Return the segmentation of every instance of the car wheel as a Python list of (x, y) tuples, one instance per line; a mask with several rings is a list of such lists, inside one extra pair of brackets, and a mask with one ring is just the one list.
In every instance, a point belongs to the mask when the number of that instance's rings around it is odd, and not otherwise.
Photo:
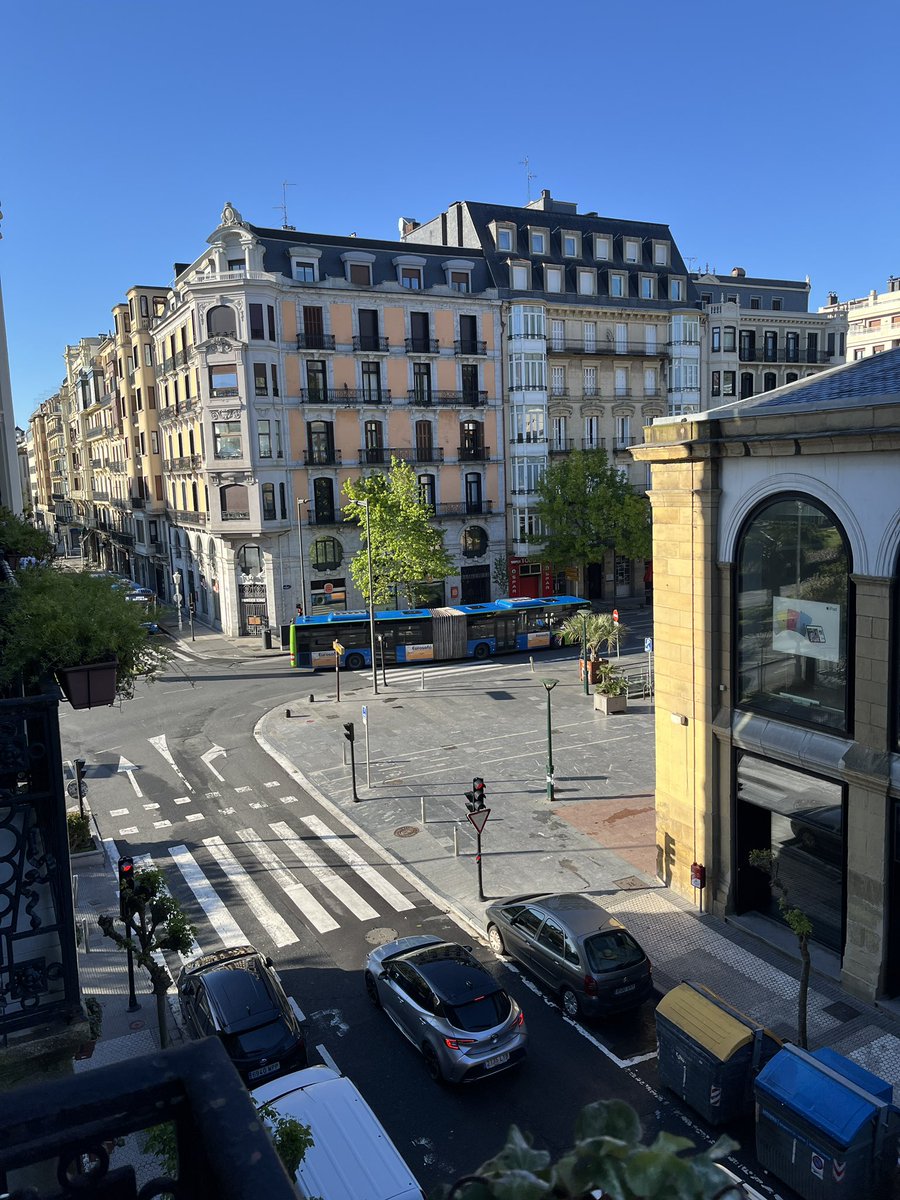
[(499, 956), (506, 953), (505, 945), (502, 934), (497, 926), (492, 924), (488, 928), (487, 934), (490, 947), (494, 954)]
[(561, 994), (561, 1001), (563, 1009), (567, 1016), (574, 1018), (580, 1015), (580, 1004), (577, 996), (571, 988), (564, 988)]
[(367, 970), (365, 973), (365, 985), (367, 994), (372, 1004), (376, 1008), (380, 1008), (381, 1004), (376, 981), (371, 972)]
[(347, 655), (345, 662), (346, 669), (353, 670), (361, 670), (365, 665), (365, 661), (363, 656), (358, 653), (354, 653)]
[(481, 642), (476, 645), (473, 651), (474, 658), (479, 659), (484, 659), (490, 656), (490, 648), (489, 644)]
[(434, 1082), (439, 1083), (443, 1082), (443, 1074), (439, 1060), (436, 1051), (428, 1041), (422, 1044), (422, 1052), (426, 1067), (429, 1076)]

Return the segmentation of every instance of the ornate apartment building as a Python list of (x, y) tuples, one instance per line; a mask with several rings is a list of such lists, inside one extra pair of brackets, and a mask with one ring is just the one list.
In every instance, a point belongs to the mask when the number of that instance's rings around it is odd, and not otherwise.
[(828, 304), (818, 311), (836, 317), (843, 313), (848, 322), (847, 341), (847, 359), (854, 362), (869, 356), (900, 347), (900, 278), (890, 276), (887, 282), (887, 290), (880, 294), (873, 288), (868, 296), (840, 302), (836, 293), (830, 293)]
[(846, 360), (847, 316), (839, 309), (808, 312), (809, 282), (748, 277), (742, 267), (735, 267), (727, 277), (707, 272), (692, 276), (693, 291), (704, 315), (702, 347), (702, 409), (716, 408), (737, 398), (746, 399), (818, 373)]
[[(406, 240), (456, 245), (468, 252), (481, 251), (503, 306), (506, 425), (509, 485), (510, 592), (523, 595), (574, 589), (572, 582), (547, 578), (532, 540), (542, 532), (535, 511), (537, 481), (552, 457), (580, 449), (601, 448), (639, 491), (650, 485), (646, 468), (633, 462), (629, 448), (640, 439), (641, 428), (657, 417), (698, 407), (700, 391), (700, 314), (690, 292), (690, 276), (668, 226), (581, 214), (574, 203), (554, 199), (548, 190), (524, 208), (461, 201), (425, 224), (407, 221)], [(578, 585), (587, 598), (608, 600), (643, 593), (643, 565), (608, 552), (603, 561), (588, 565)]]

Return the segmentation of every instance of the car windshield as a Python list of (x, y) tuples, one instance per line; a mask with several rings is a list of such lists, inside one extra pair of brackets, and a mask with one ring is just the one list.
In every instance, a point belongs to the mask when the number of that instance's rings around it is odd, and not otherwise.
[(249, 1056), (268, 1053), (277, 1049), (285, 1043), (288, 1031), (283, 1021), (276, 1020), (256, 1028), (232, 1035), (233, 1044), (238, 1054)]
[(455, 1028), (467, 1032), (479, 1032), (492, 1028), (501, 1023), (508, 1017), (511, 1010), (510, 999), (506, 993), (499, 990), (455, 1006), (445, 1005), (446, 1017)]
[(644, 952), (631, 935), (624, 930), (614, 929), (593, 935), (585, 940), (585, 949), (589, 966), (592, 972), (599, 973), (617, 970), (635, 965), (645, 957)]

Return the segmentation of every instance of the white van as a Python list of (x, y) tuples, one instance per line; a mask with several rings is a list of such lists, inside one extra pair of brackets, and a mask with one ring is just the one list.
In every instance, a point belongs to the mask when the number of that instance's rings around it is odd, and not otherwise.
[(296, 1180), (301, 1196), (331, 1200), (424, 1200), (424, 1193), (372, 1110), (350, 1080), (325, 1066), (314, 1066), (279, 1077), (252, 1090), (251, 1094), (257, 1105), (268, 1104), (281, 1116), (293, 1118), (310, 1127), (314, 1142), (298, 1168)]

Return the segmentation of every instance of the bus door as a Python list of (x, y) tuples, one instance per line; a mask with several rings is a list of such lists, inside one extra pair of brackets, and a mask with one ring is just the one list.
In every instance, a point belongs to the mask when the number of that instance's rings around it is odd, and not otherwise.
[(497, 614), (495, 618), (496, 640), (496, 647), (498, 651), (517, 649), (517, 615), (513, 612), (508, 614), (502, 613)]

